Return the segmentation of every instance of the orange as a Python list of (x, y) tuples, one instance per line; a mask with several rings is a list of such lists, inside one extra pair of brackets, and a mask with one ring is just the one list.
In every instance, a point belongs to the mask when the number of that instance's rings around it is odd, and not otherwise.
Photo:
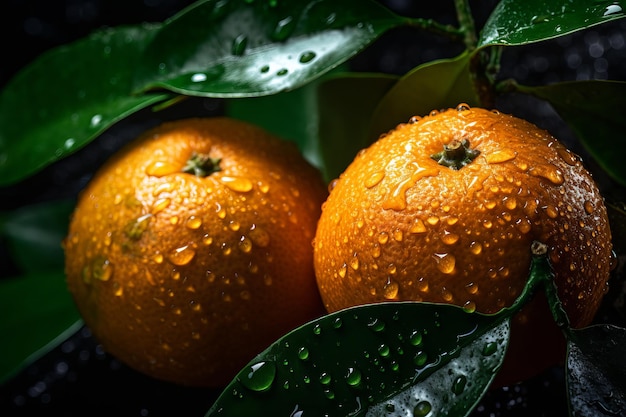
[[(590, 323), (606, 291), (612, 262), (611, 234), (603, 198), (581, 159), (546, 132), (525, 120), (493, 111), (461, 105), (455, 109), (433, 112), (424, 118), (416, 117), (392, 130), (360, 153), (335, 182), (323, 207), (314, 242), (314, 261), (318, 284), (326, 309), (331, 312), (354, 305), (395, 300), (411, 300), (455, 304), (471, 311), (494, 313), (513, 302), (521, 292), (528, 278), (532, 242), (536, 240), (547, 244), (559, 295), (573, 327), (581, 327)], [(564, 358), (564, 339), (550, 315), (547, 302), (541, 292), (514, 317), (511, 340), (506, 360), (498, 377), (501, 384), (527, 379)]]
[(165, 123), (145, 133), (117, 153), (98, 171), (79, 197), (64, 244), (65, 248), (67, 283), (86, 324), (108, 352), (135, 369), (159, 379), (192, 386), (222, 386), (231, 380), (239, 369), (276, 339), (293, 328), (324, 313), (314, 277), (312, 241), (327, 188), (318, 170), (306, 162), (294, 144), (277, 138), (255, 126), (228, 118), (198, 118)]

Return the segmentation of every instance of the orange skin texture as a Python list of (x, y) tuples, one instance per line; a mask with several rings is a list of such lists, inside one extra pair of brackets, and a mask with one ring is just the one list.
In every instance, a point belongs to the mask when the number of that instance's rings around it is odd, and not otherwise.
[[(227, 384), (246, 363), (284, 333), (324, 313), (314, 275), (311, 244), (327, 188), (318, 170), (306, 162), (295, 146), (247, 123), (226, 118), (183, 120), (164, 124), (145, 133), (113, 156), (97, 173), (80, 195), (65, 241), (67, 283), (86, 324), (108, 352), (132, 367), (153, 377), (185, 385), (218, 387)], [(204, 177), (182, 172), (193, 152), (221, 159), (219, 171)]]
[[(483, 313), (494, 313), (511, 304), (520, 294), (528, 278), (532, 242), (536, 240), (547, 245), (560, 299), (573, 327), (585, 326), (591, 322), (607, 289), (613, 256), (606, 208), (597, 186), (579, 158), (546, 132), (519, 118), (478, 108), (450, 109), (402, 124), (361, 152), (335, 182), (324, 205), (314, 243), (314, 260), (319, 289), (326, 308), (331, 312), (354, 305), (395, 300), (411, 300), (454, 304)], [(511, 341), (505, 362), (496, 383), (502, 385), (524, 380), (563, 360), (565, 353), (563, 336), (553, 320), (543, 293), (539, 293), (513, 319)], [(457, 170), (441, 165), (430, 157), (454, 140), (469, 140), (469, 147), (481, 152), (469, 164)]]

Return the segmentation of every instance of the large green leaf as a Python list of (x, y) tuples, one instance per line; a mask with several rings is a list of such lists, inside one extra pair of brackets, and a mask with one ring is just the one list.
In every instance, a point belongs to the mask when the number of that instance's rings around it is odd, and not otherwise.
[(48, 203), (42, 203), (32, 206), (22, 207), (10, 213), (5, 214), (0, 222), (0, 234), (5, 240), (14, 261), (21, 271), (28, 273), (63, 271), (64, 256), (61, 244), (63, 239), (66, 235), (69, 218), (75, 202), (71, 200)]
[(66, 287), (65, 277), (62, 272), (34, 274), (17, 278), (0, 279), (0, 332), (3, 336), (0, 345), (0, 383), (7, 380), (22, 368), (54, 347), (64, 340), (82, 324), (79, 314)]
[(374, 112), (370, 126), (370, 141), (393, 128), (398, 124), (407, 122), (412, 116), (421, 116), (429, 114), (433, 110), (454, 107), (461, 103), (465, 103), (469, 105), (479, 105), (479, 100), (474, 89), (469, 70), (470, 53), (464, 53), (454, 58), (441, 60), (419, 66), (402, 77), (382, 99)]
[(369, 134), (370, 130), (371, 115), (381, 99), (398, 80), (394, 75), (353, 73), (335, 76), (323, 82), (318, 89), (319, 139), (320, 154), (323, 161), (324, 173), (327, 180), (331, 180), (337, 178), (354, 158), (358, 151), (366, 147), (370, 142)]
[(501, 315), (488, 316), (472, 313), (451, 305), (404, 302), (395, 302), (354, 307), (331, 314), (298, 328), (277, 341), (247, 365), (223, 392), (206, 416), (264, 416), (268, 415), (301, 416), (342, 415), (347, 416), (380, 415), (391, 416), (410, 415), (448, 415), (463, 416), (470, 412), (488, 387), (502, 363), (509, 339), (509, 321)]
[(624, 12), (626, 5), (626, 0), (502, 0), (496, 7), (483, 27), (479, 41), (479, 46), (494, 45), (520, 45), (544, 40), (564, 35), (626, 16)]
[(15, 182), (37, 171), (45, 166), (78, 150), (113, 124), (129, 114), (166, 98), (166, 95), (152, 93), (136, 96), (131, 94), (133, 70), (138, 64), (143, 46), (154, 34), (158, 26), (126, 27), (101, 31), (79, 41), (48, 52), (17, 74), (0, 93), (0, 186)]
[(624, 355), (624, 346), (626, 346), (626, 329), (610, 325), (596, 325), (591, 327), (577, 330), (572, 330), (568, 339), (567, 371), (566, 376), (570, 409), (573, 416), (621, 416), (626, 415), (626, 359)]
[(610, 176), (621, 184), (626, 186), (626, 164), (623, 163), (620, 150), (624, 148), (626, 141), (623, 134), (626, 129), (626, 119), (623, 114), (622, 108), (626, 94), (626, 82), (614, 81), (572, 81), (537, 87), (517, 86), (519, 91), (536, 96), (549, 102), (577, 135), (581, 142), (598, 163)]
[(198, 2), (166, 22), (147, 49), (137, 71), (136, 88), (143, 90), (155, 87), (163, 87), (182, 94), (221, 97), (240, 97), (265, 95), (292, 89), (310, 81), (348, 59), (389, 29), (408, 22), (372, 0), (294, 0), (286, 1), (211, 0)]

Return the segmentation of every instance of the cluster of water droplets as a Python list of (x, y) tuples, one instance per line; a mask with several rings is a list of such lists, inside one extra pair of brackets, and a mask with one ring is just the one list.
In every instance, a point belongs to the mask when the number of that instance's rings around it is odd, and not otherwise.
[[(233, 385), (226, 390), (231, 393), (225, 403), (217, 405), (218, 413), (228, 413), (228, 401), (259, 401), (268, 406), (272, 400), (289, 409), (289, 416), (303, 416), (340, 408), (346, 416), (368, 409), (367, 416), (427, 416), (431, 411), (443, 406), (441, 398), (462, 396), (472, 384), (471, 373), (480, 369), (488, 369), (487, 376), (493, 373), (506, 345), (507, 334), (498, 331), (478, 337), (467, 351), (461, 352), (458, 345), (452, 346), (452, 350), (443, 352), (434, 346), (436, 336), (429, 336), (440, 328), (444, 331), (446, 326), (438, 321), (439, 314), (435, 311), (434, 322), (423, 328), (415, 327), (416, 320), (410, 309), (397, 310), (391, 315), (373, 316), (354, 313), (336, 314), (300, 329), (301, 334), (281, 339), (257, 360), (241, 371)], [(451, 362), (439, 370), (435, 382), (413, 382), (443, 362)], [(471, 336), (476, 328), (473, 324), (456, 337), (457, 343)], [(327, 355), (331, 349), (343, 349), (355, 355)], [(371, 335), (364, 338), (363, 331)]]

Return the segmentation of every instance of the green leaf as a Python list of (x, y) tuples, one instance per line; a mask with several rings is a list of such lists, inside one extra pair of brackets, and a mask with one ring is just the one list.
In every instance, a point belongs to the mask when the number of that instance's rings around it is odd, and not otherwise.
[(517, 86), (518, 91), (536, 96), (549, 102), (576, 134), (585, 148), (605, 171), (614, 179), (622, 185), (626, 185), (626, 164), (623, 163), (620, 150), (624, 147), (623, 133), (626, 129), (626, 119), (623, 115), (623, 98), (626, 94), (626, 82), (614, 81), (575, 81), (535, 87)]
[(564, 35), (596, 25), (622, 18), (626, 15), (624, 11), (626, 0), (549, 0), (502, 0), (498, 4), (483, 27), (478, 44), (480, 48), (487, 45), (520, 45), (545, 40)]
[(3, 216), (0, 225), (0, 233), (4, 238), (14, 261), (21, 270), (27, 273), (58, 271), (63, 271), (64, 261), (64, 255), (61, 243), (66, 235), (69, 219), (75, 203), (73, 200), (39, 204), (31, 206), (22, 207)]
[(464, 53), (454, 58), (440, 60), (418, 66), (400, 79), (379, 103), (373, 116), (370, 128), (370, 140), (376, 139), (379, 135), (387, 132), (400, 123), (406, 123), (413, 115), (421, 116), (429, 114), (433, 110), (454, 107), (461, 103), (465, 103), (469, 105), (479, 105), (479, 99), (474, 90), (469, 70), (470, 53)]
[(82, 323), (78, 312), (66, 287), (64, 274), (60, 272), (50, 273), (33, 274), (28, 276), (0, 280), (0, 332), (3, 336), (3, 340), (0, 344), (0, 383), (4, 382), (21, 369), (56, 346), (77, 330)]
[(319, 135), (320, 152), (323, 162), (325, 176), (327, 180), (335, 179), (342, 173), (359, 151), (369, 145), (370, 141), (369, 137), (371, 117), (376, 107), (382, 98), (396, 82), (398, 78), (390, 75), (376, 74), (353, 73), (335, 76), (324, 81), (318, 89)]
[(249, 416), (282, 415), (286, 416), (329, 415), (361, 416), (371, 409), (380, 410), (386, 416), (407, 415), (407, 409), (415, 415), (420, 410), (433, 409), (433, 415), (467, 415), (484, 393), (502, 363), (509, 338), (509, 321), (504, 317), (469, 313), (458, 307), (450, 305), (405, 302), (395, 302), (354, 307), (325, 316), (298, 328), (277, 341), (247, 365), (224, 391), (206, 415), (211, 416)]
[(241, 97), (265, 95), (293, 89), (310, 81), (340, 64), (357, 53), (390, 28), (403, 24), (406, 20), (396, 15), (373, 0), (346, 0), (339, 2), (334, 0), (284, 1), (211, 0), (198, 2), (167, 21), (146, 50), (138, 70), (135, 82), (138, 89), (145, 91), (159, 86), (181, 94), (220, 97)]
[(622, 416), (626, 414), (626, 359), (624, 355), (624, 347), (626, 343), (626, 329), (610, 325), (596, 325), (584, 329), (572, 330), (568, 340), (568, 346), (566, 378), (570, 408), (572, 416)]
[(143, 47), (153, 35), (158, 26), (143, 26), (104, 30), (71, 44), (57, 48), (43, 55), (16, 75), (0, 93), (0, 186), (14, 183), (39, 170), (45, 166), (80, 149), (113, 124), (131, 113), (165, 99), (167, 95), (152, 93), (137, 96), (132, 94), (132, 74), (141, 57)]

